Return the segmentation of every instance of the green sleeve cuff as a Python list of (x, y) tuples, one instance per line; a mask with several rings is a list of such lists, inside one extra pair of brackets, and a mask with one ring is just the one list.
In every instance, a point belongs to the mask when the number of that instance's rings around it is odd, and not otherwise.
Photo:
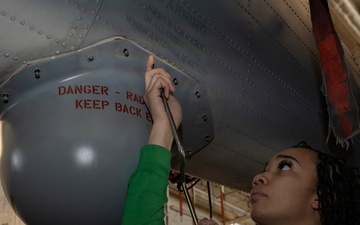
[(171, 156), (171, 152), (165, 148), (164, 147), (152, 144), (151, 144), (144, 146), (141, 150), (141, 152), (138, 166), (137, 168), (137, 172), (149, 172), (157, 174), (161, 176), (168, 176), (170, 171), (171, 165), (170, 166)]

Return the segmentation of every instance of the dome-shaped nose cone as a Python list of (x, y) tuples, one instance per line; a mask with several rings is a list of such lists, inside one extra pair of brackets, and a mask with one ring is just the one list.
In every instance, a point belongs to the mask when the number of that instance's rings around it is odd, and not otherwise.
[[(144, 102), (144, 71), (148, 54), (130, 42), (116, 38), (72, 53), (31, 63), (12, 77), (0, 90), (6, 101), (0, 102), (0, 110), (2, 123), (3, 143), (0, 173), (5, 194), (14, 210), (26, 224), (56, 224), (63, 225), (86, 224), (120, 224), (127, 187), (128, 179), (136, 168), (141, 147), (146, 144), (152, 124), (151, 119)], [(213, 137), (213, 130), (210, 110), (204, 90), (193, 81), (171, 68), (166, 68), (170, 74), (176, 75), (179, 85), (175, 94), (185, 109), (183, 119), (181, 136), (187, 149), (193, 154), (210, 142)], [(167, 67), (159, 61), (158, 66)], [(200, 99), (195, 93), (202, 93)], [(204, 113), (208, 119), (204, 120)]]

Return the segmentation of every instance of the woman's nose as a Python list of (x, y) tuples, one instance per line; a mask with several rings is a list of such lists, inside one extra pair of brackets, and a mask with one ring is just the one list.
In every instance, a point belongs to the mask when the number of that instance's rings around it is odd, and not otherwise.
[(258, 174), (253, 178), (252, 185), (253, 187), (258, 185), (260, 184), (264, 185), (268, 183), (268, 180), (266, 176), (265, 177), (265, 172), (263, 172)]

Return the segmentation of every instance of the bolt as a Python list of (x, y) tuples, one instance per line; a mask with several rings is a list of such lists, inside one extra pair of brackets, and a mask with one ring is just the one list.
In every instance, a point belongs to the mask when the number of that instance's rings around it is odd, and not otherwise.
[(210, 142), (210, 136), (206, 136), (205, 138), (206, 142)]
[(187, 151), (188, 155), (192, 155), (192, 150), (190, 149), (185, 150)]
[(4, 103), (8, 103), (9, 99), (8, 97), (10, 96), (6, 93), (4, 93), (3, 96), (3, 101)]
[(197, 97), (198, 98), (202, 97), (201, 96), (198, 90), (197, 92), (196, 90), (195, 94)]
[(206, 142), (210, 142), (210, 136), (206, 136), (205, 138)]
[(205, 113), (202, 117), (205, 122), (208, 120), (207, 115)]
[(38, 68), (37, 68), (33, 70), (33, 72), (35, 76), (36, 79), (39, 79), (40, 78), (40, 74), (41, 70)]
[(90, 55), (89, 57), (88, 55), (88, 61), (90, 62), (94, 61), (94, 56)]
[(124, 56), (127, 57), (129, 56), (129, 52), (128, 49), (124, 48), (123, 51)]
[(179, 82), (178, 82), (177, 78), (174, 77), (172, 80), (175, 85), (178, 85)]

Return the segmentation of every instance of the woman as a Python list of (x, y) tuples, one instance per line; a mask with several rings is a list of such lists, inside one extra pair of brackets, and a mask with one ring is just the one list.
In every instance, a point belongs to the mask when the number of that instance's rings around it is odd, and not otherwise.
[[(171, 76), (162, 68), (153, 69), (154, 61), (154, 57), (150, 55), (146, 66), (145, 79), (145, 94), (144, 99), (152, 117), (153, 122), (153, 126), (149, 137), (148, 144), (141, 149), (139, 163), (137, 169), (129, 180), (128, 192), (126, 198), (125, 207), (122, 218), (122, 225), (164, 225), (164, 204), (167, 202), (166, 191), (168, 184), (168, 177), (170, 170), (170, 163), (171, 155), (170, 151), (173, 140), (173, 137), (169, 120), (165, 112), (163, 103), (160, 94), (160, 90), (163, 89), (173, 116), (175, 124), (179, 126), (182, 118), (181, 107), (177, 100), (171, 94), (176, 90), (171, 80)], [(217, 225), (212, 219), (204, 219), (199, 221), (199, 225)]]
[(329, 225), (356, 225), (360, 224), (360, 192), (359, 177), (356, 172), (346, 164), (343, 160), (325, 153), (319, 152), (313, 149), (304, 142), (302, 142), (298, 145), (284, 150), (273, 156), (267, 164), (264, 171), (253, 178), (253, 188), (251, 192), (251, 216), (254, 221), (261, 225), (274, 224), (278, 225), (285, 224), (305, 224), (310, 225), (314, 224)]
[[(315, 151), (304, 143), (300, 143), (299, 145), (283, 150), (270, 159), (263, 172), (255, 176), (253, 182), (253, 188), (251, 192), (251, 217), (258, 225), (301, 225), (360, 225), (360, 187), (358, 177), (342, 160), (324, 153)], [(138, 167), (130, 179), (122, 223), (124, 225), (131, 224), (164, 225), (164, 205), (167, 201), (166, 190), (168, 183), (167, 179), (170, 169), (170, 150), (173, 140), (169, 121), (166, 114), (159, 89), (163, 89), (177, 126), (181, 123), (181, 106), (172, 95), (175, 89), (170, 76), (163, 68), (153, 69), (154, 60), (153, 56), (149, 56), (145, 74), (145, 102), (152, 116), (153, 124), (149, 139), (149, 144), (142, 149)], [(216, 224), (211, 220), (205, 219), (198, 224)]]

